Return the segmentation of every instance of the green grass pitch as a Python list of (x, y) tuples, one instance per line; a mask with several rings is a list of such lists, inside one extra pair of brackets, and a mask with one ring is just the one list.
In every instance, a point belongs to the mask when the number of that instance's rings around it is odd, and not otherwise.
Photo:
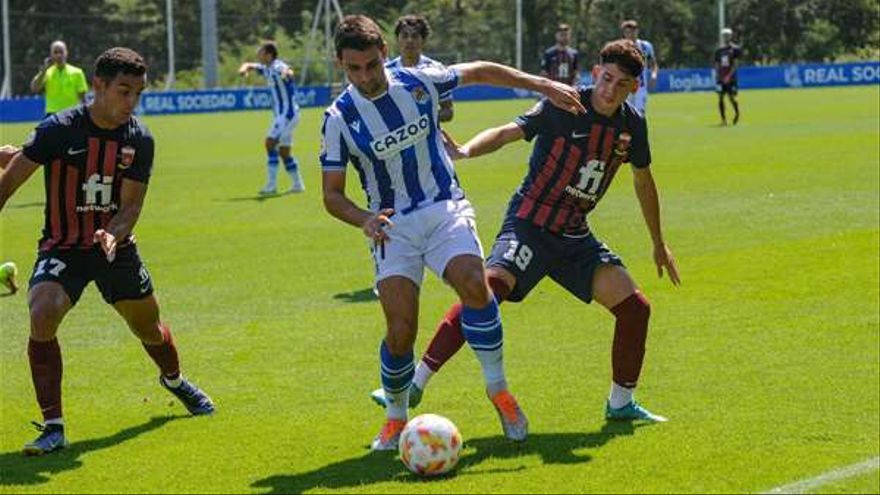
[[(366, 446), (381, 425), (382, 412), (367, 399), (379, 382), (377, 347), (385, 328), (379, 306), (368, 297), (373, 269), (362, 233), (333, 219), (322, 209), (318, 160), (320, 109), (307, 109), (295, 135), (295, 151), (304, 169), (307, 192), (259, 201), (255, 196), (264, 179), (263, 135), (270, 119), (266, 111), (145, 118), (157, 139), (157, 156), (145, 210), (136, 229), (140, 251), (153, 276), (164, 317), (176, 335), (184, 371), (214, 397), (219, 411), (211, 418), (190, 418), (156, 382), (157, 371), (122, 322), (91, 285), (59, 331), (65, 367), (64, 402), (70, 449), (42, 458), (22, 458), (19, 449), (36, 435), (28, 422), (39, 418), (26, 358), (28, 316), (25, 293), (0, 302), (0, 492), (113, 493), (468, 492), (757, 492), (818, 475), (880, 455), (880, 107), (878, 87), (742, 92), (743, 119), (738, 127), (719, 128), (714, 94), (652, 95), (649, 112), (654, 174), (661, 194), (665, 235), (678, 261), (683, 283), (679, 289), (655, 275), (649, 238), (633, 194), (630, 172), (622, 171), (590, 220), (596, 234), (621, 255), (654, 306), (639, 399), (671, 422), (660, 425), (606, 425), (602, 415), (609, 384), (613, 319), (601, 306), (585, 306), (547, 280), (523, 304), (503, 304), (506, 366), (510, 384), (531, 420), (531, 436), (523, 446), (506, 442), (483, 390), (477, 361), (467, 348), (434, 378), (418, 411), (443, 414), (458, 424), (466, 443), (456, 475), (427, 483), (407, 473), (394, 455), (368, 453)], [(481, 240), (490, 247), (509, 197), (524, 173), (530, 146), (523, 142), (483, 158), (458, 163), (458, 174), (477, 209)], [(7, 205), (0, 218), (0, 258), (18, 262), (24, 283), (30, 273), (42, 217), (42, 179), (35, 175)], [(461, 140), (486, 127), (506, 123), (530, 106), (530, 101), (459, 103), (449, 131)], [(423, 289), (418, 353), (455, 295), (431, 276)], [(877, 470), (819, 488), (823, 492), (880, 491)], [(31, 125), (3, 125), (2, 142), (22, 142)], [(351, 196), (364, 201), (353, 172), (349, 181)]]

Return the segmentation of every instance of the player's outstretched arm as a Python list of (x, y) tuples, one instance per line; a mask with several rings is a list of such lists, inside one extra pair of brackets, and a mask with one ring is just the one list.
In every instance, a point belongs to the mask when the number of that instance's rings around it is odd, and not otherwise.
[(123, 239), (131, 233), (141, 213), (147, 190), (147, 184), (131, 179), (123, 179), (120, 194), (120, 208), (106, 227), (95, 232), (93, 241), (101, 247), (107, 257), (108, 261), (112, 261), (115, 257), (116, 244), (118, 239)]
[(653, 255), (659, 276), (662, 277), (664, 267), (674, 285), (680, 285), (680, 280), (675, 260), (670, 249), (666, 245), (662, 235), (660, 215), (659, 197), (650, 167), (633, 168), (635, 191), (639, 201), (643, 215), (653, 242)]
[(524, 138), (524, 133), (521, 127), (515, 123), (512, 122), (505, 125), (487, 129), (479, 133), (462, 146), (458, 146), (452, 138), (443, 130), (444, 137), (450, 156), (454, 159), (473, 158), (493, 152), (512, 142), (520, 140)]
[(450, 67), (458, 72), (461, 85), (482, 84), (504, 87), (524, 89), (538, 92), (544, 95), (556, 106), (572, 113), (578, 114), (587, 112), (580, 101), (580, 95), (577, 89), (569, 85), (526, 73), (507, 66), (491, 62), (479, 61), (454, 65)]
[(239, 67), (238, 74), (241, 76), (247, 76), (251, 70), (258, 70), (260, 64), (245, 62)]
[(39, 164), (35, 163), (29, 159), (15, 147), (10, 145), (7, 145), (0, 148), (0, 161), (5, 166), (5, 170), (0, 175), (0, 211), (8, 200), (22, 184), (26, 182), (31, 175), (39, 168)]
[(384, 229), (393, 228), (393, 222), (389, 219), (394, 213), (394, 209), (385, 209), (377, 213), (370, 212), (359, 207), (345, 195), (345, 173), (341, 171), (323, 171), (322, 178), (323, 202), (326, 210), (334, 217), (351, 225), (361, 228), (365, 236), (372, 239), (376, 242), (384, 242), (388, 239)]

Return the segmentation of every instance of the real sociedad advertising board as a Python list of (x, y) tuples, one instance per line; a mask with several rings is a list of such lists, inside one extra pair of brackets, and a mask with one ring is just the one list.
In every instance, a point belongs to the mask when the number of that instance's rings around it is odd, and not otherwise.
[[(851, 85), (880, 84), (880, 61), (857, 63), (835, 64), (797, 64), (774, 66), (745, 66), (740, 68), (738, 73), (740, 89), (791, 88)], [(269, 109), (272, 105), (272, 98), (268, 89), (263, 87), (176, 92), (147, 92), (142, 95), (138, 113), (144, 115), (152, 115)], [(665, 69), (660, 71), (656, 87), (652, 92), (676, 92), (711, 91), (715, 89), (713, 69)], [(0, 122), (26, 122), (41, 120), (44, 110), (44, 101), (42, 96), (0, 100)], [(459, 101), (524, 98), (533, 98), (531, 92), (478, 86), (455, 89), (455, 99)], [(331, 93), (328, 87), (310, 86), (298, 88), (296, 94), (300, 107), (323, 107), (329, 105)], [(589, 83), (589, 73), (584, 73), (583, 82)]]

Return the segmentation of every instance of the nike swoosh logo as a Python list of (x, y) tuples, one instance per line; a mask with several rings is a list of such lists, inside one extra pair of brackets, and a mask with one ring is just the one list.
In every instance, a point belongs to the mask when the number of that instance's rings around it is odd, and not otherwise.
[(589, 136), (589, 133), (582, 133), (572, 132), (571, 137), (576, 139), (579, 138), (584, 138)]
[(72, 156), (80, 154), (86, 152), (87, 150), (86, 148), (75, 150), (72, 148), (68, 148), (67, 153), (67, 154)]

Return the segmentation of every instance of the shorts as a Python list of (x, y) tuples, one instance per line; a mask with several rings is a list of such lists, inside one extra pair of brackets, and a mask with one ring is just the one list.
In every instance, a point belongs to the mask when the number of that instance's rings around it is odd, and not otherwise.
[(729, 83), (716, 82), (716, 92), (720, 94), (724, 94), (726, 93), (735, 96), (738, 92), (738, 83), (736, 79), (732, 79)]
[(580, 300), (590, 304), (592, 300), (592, 284), (595, 271), (602, 263), (624, 267), (622, 260), (603, 243), (590, 233), (577, 237), (566, 237), (547, 232), (527, 221), (511, 216), (506, 219), (501, 230), (497, 236), (487, 263), (488, 267), (497, 266), (505, 269), (515, 276), (516, 284), (507, 300), (514, 302), (522, 301), (528, 294), (544, 277), (548, 276)]
[(295, 112), (293, 117), (289, 119), (282, 115), (274, 117), (266, 136), (268, 138), (278, 141), (280, 146), (289, 147), (292, 145), (292, 134), (299, 121), (300, 117), (299, 112)]
[(482, 259), (483, 251), (477, 233), (475, 221), (475, 213), (469, 201), (463, 199), (441, 201), (413, 212), (407, 215), (395, 215), (392, 219), (395, 227), (387, 230), (389, 238), (382, 246), (373, 246), (372, 253), (375, 265), (376, 282), (392, 276), (404, 276), (420, 286), (424, 277), (425, 265), (441, 279), (450, 260), (461, 255), (473, 255)]
[(88, 283), (94, 280), (104, 300), (111, 305), (122, 300), (135, 300), (150, 296), (153, 292), (152, 280), (146, 267), (140, 259), (135, 245), (129, 244), (118, 248), (113, 263), (108, 263), (102, 251), (98, 248), (83, 250), (72, 249), (66, 250), (52, 250), (39, 252), (29, 283), (30, 289), (42, 282), (56, 282), (62, 285), (72, 304), (76, 304)]

